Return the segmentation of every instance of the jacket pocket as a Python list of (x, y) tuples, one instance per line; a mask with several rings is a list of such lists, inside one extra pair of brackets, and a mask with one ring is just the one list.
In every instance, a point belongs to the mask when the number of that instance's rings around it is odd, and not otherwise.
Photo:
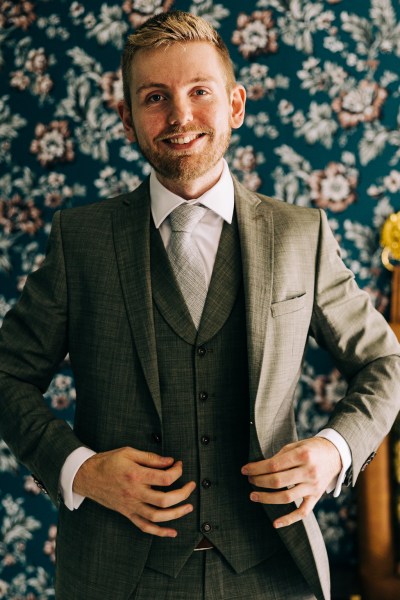
[(294, 312), (301, 310), (305, 305), (306, 293), (289, 299), (278, 302), (271, 304), (271, 311), (273, 318), (278, 317), (282, 315)]

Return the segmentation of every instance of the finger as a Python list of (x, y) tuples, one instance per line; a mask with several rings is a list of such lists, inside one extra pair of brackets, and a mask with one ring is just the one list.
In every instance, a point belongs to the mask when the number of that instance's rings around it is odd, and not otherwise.
[(150, 488), (144, 488), (138, 498), (144, 502), (160, 508), (168, 508), (187, 500), (196, 487), (196, 482), (189, 482), (179, 489), (164, 492)]
[(166, 527), (161, 527), (147, 520), (139, 515), (133, 515), (130, 519), (140, 530), (151, 535), (155, 535), (159, 537), (168, 537), (175, 538), (179, 533), (174, 529)]
[(307, 484), (300, 484), (288, 489), (286, 488), (279, 491), (269, 492), (259, 491), (251, 492), (250, 497), (251, 501), (266, 504), (287, 504), (311, 495), (313, 490)]
[(291, 486), (308, 481), (307, 472), (303, 467), (297, 467), (292, 469), (275, 473), (250, 476), (248, 478), (250, 483), (257, 487), (276, 489), (286, 488), (287, 486)]
[(316, 497), (310, 496), (305, 498), (299, 507), (294, 511), (277, 519), (272, 523), (275, 528), (285, 527), (293, 524), (304, 519), (307, 515), (311, 513), (317, 501)]
[(142, 504), (137, 510), (139, 515), (150, 522), (154, 523), (158, 523), (165, 522), (173, 520), (178, 519), (192, 512), (194, 507), (190, 504), (186, 504), (178, 507), (164, 509), (160, 509), (150, 505)]
[(160, 469), (144, 467), (138, 467), (136, 474), (136, 481), (152, 486), (170, 486), (182, 476), (182, 461), (178, 461), (169, 468), (164, 470)]
[(288, 453), (280, 456), (275, 455), (274, 457), (251, 463), (249, 463), (242, 468), (242, 474), (250, 476), (255, 476), (265, 474), (274, 473), (290, 469), (300, 465), (297, 458)]
[(159, 468), (161, 469), (172, 465), (175, 460), (171, 457), (166, 457), (150, 452), (146, 452), (130, 448), (131, 452), (131, 459), (138, 464), (144, 466), (154, 468)]
[(255, 462), (249, 463), (242, 468), (242, 474), (249, 475), (259, 475), (269, 473), (274, 473), (286, 470), (288, 470), (309, 462), (311, 457), (311, 449), (304, 444), (297, 442), (284, 447), (276, 454), (270, 458)]

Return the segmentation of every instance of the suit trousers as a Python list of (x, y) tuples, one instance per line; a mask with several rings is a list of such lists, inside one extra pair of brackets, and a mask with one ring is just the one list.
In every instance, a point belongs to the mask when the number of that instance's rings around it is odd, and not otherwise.
[(137, 588), (129, 600), (282, 600), (316, 600), (304, 578), (298, 569), (289, 553), (285, 550), (280, 551), (257, 565), (237, 575), (216, 549), (193, 552), (177, 578), (170, 577), (145, 567)]

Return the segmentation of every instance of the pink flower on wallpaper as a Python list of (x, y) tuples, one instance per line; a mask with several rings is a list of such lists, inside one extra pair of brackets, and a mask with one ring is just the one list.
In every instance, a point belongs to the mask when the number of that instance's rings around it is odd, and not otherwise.
[(36, 15), (34, 12), (35, 5), (31, 2), (22, 0), (0, 0), (0, 28), (4, 28), (12, 26), (23, 29), (25, 32), (36, 19)]
[(48, 126), (40, 123), (35, 127), (35, 134), (36, 138), (31, 142), (30, 151), (34, 154), (36, 154), (39, 161), (42, 166), (48, 166), (57, 163), (72, 162), (75, 156), (73, 145), (73, 141), (69, 139), (70, 135), (68, 125), (68, 121), (51, 121)]
[(121, 69), (116, 70), (118, 71), (112, 72), (110, 71), (103, 74), (99, 82), (100, 87), (103, 92), (103, 99), (107, 106), (113, 109), (116, 109), (118, 101), (122, 99), (123, 95), (122, 78)]
[(164, 12), (167, 13), (173, 4), (173, 0), (125, 0), (122, 5), (123, 11), (128, 14), (128, 18), (132, 26), (136, 29), (154, 15)]
[(332, 105), (333, 110), (338, 114), (338, 119), (343, 128), (355, 127), (358, 123), (365, 122), (371, 122), (379, 118), (381, 113), (381, 109), (388, 95), (387, 89), (381, 87), (375, 82), (361, 80), (357, 87), (349, 91), (341, 93), (338, 97), (333, 100)]
[(308, 181), (311, 191), (311, 198), (313, 203), (320, 208), (327, 208), (335, 212), (340, 212), (344, 210), (351, 204), (355, 202), (357, 197), (356, 190), (358, 179), (357, 171), (349, 168), (340, 163), (332, 162), (324, 169), (313, 171), (310, 175)]
[(47, 75), (41, 75), (37, 77), (33, 85), (33, 93), (41, 96), (46, 95), (50, 92), (53, 87), (53, 82), (51, 78)]
[(11, 87), (13, 87), (21, 91), (23, 91), (29, 87), (30, 85), (30, 79), (22, 70), (18, 70), (10, 73), (11, 77), (10, 82)]
[(49, 65), (49, 61), (45, 53), (43, 48), (30, 50), (24, 65), (24, 70), (18, 70), (10, 73), (10, 85), (20, 91), (23, 91), (30, 88), (33, 94), (40, 96), (47, 96), (53, 87), (53, 81), (46, 72)]
[(33, 49), (29, 51), (25, 65), (26, 70), (36, 74), (43, 74), (46, 70), (48, 66), (48, 60), (43, 48)]
[(44, 553), (49, 556), (50, 559), (54, 564), (55, 562), (56, 538), (57, 534), (57, 529), (56, 525), (51, 525), (48, 531), (48, 538), (44, 545), (43, 550)]
[(257, 55), (275, 53), (278, 51), (277, 32), (271, 11), (267, 10), (263, 11), (254, 11), (250, 16), (244, 13), (240, 13), (237, 19), (237, 29), (233, 31), (232, 39), (232, 43), (239, 46), (240, 53), (247, 59)]
[(24, 488), (26, 492), (31, 493), (34, 495), (38, 495), (42, 492), (41, 491), (35, 482), (32, 476), (29, 475), (24, 477)]
[(41, 217), (41, 210), (35, 204), (33, 199), (23, 200), (20, 195), (15, 194), (9, 199), (0, 198), (0, 226), (7, 235), (20, 231), (32, 235), (36, 233), (39, 229), (43, 227), (43, 221)]
[(315, 395), (315, 400), (320, 407), (327, 413), (331, 413), (334, 409), (338, 401), (345, 395), (347, 388), (347, 383), (341, 374), (337, 369), (333, 369), (329, 374), (323, 375), (318, 375), (313, 381), (312, 385)]
[(240, 147), (236, 149), (235, 154), (233, 161), (233, 167), (240, 171), (247, 172), (251, 172), (255, 168), (257, 163), (256, 158), (253, 147), (248, 145), (244, 147)]

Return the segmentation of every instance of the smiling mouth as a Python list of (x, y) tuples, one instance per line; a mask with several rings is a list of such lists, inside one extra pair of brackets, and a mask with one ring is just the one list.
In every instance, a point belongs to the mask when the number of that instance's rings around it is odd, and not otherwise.
[(189, 143), (207, 134), (204, 133), (199, 133), (195, 134), (187, 134), (184, 136), (180, 136), (168, 138), (164, 138), (162, 141), (168, 144), (175, 144), (182, 145), (189, 144)]

